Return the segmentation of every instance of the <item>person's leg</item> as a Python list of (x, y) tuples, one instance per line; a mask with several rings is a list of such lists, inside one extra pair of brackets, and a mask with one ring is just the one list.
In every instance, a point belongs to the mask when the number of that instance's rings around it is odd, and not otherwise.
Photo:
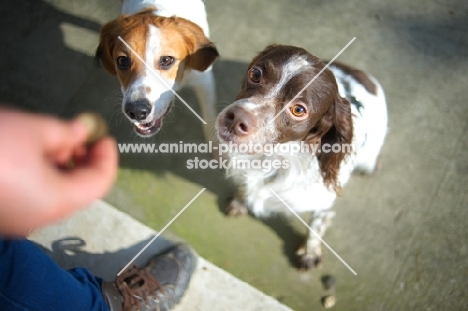
[(101, 293), (101, 280), (91, 274), (88, 270), (81, 268), (66, 270), (62, 269), (35, 245), (31, 242), (23, 239), (15, 240), (0, 238), (0, 310), (104, 310), (108, 311), (108, 307)]

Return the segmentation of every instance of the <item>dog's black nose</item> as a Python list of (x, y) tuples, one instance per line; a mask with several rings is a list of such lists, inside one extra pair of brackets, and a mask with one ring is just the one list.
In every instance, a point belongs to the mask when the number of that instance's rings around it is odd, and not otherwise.
[(125, 112), (128, 116), (130, 118), (133, 120), (137, 121), (141, 121), (145, 120), (150, 113), (152, 108), (148, 100), (144, 99), (140, 100), (139, 100), (132, 102), (126, 103), (125, 106)]
[(252, 114), (241, 108), (236, 107), (228, 110), (225, 115), (224, 121), (226, 126), (230, 132), (238, 136), (247, 136), (254, 132), (255, 126), (255, 119)]

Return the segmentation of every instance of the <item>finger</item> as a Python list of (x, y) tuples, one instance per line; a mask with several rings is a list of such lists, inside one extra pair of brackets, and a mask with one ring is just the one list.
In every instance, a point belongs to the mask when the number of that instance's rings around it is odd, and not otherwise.
[(72, 161), (77, 165), (79, 166), (83, 164), (84, 163), (86, 163), (88, 154), (88, 147), (84, 146), (80, 146), (79, 148), (75, 149), (72, 157)]
[(38, 134), (43, 145), (46, 156), (50, 158), (53, 161), (59, 164), (65, 164), (71, 157), (75, 150), (84, 145), (86, 141), (87, 134), (85, 126), (76, 120), (72, 121), (64, 121), (48, 117), (46, 117), (37, 122), (42, 123)]
[(104, 196), (111, 187), (116, 177), (118, 161), (116, 142), (110, 138), (105, 138), (97, 142), (93, 145), (89, 147), (86, 161), (80, 163), (73, 169), (67, 172), (62, 173), (63, 182), (62, 183), (64, 189), (62, 193), (65, 194), (65, 200), (68, 200), (68, 204), (79, 206), (87, 205), (93, 201)]

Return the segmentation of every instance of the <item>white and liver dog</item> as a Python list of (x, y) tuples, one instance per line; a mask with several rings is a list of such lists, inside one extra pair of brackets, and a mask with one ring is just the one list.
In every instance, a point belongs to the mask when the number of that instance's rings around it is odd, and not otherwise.
[[(216, 127), (221, 144), (230, 144), (228, 174), (239, 188), (236, 196), (227, 208), (227, 213), (232, 215), (250, 212), (257, 217), (268, 217), (271, 213), (290, 212), (283, 202), (278, 199), (275, 193), (296, 212), (312, 212), (311, 229), (322, 237), (334, 214), (331, 209), (337, 195), (354, 170), (372, 174), (378, 164), (378, 158), (387, 130), (387, 114), (385, 97), (382, 88), (372, 76), (342, 64), (334, 64), (322, 73), (307, 87), (308, 83), (326, 66), (322, 61), (301, 48), (291, 46), (273, 45), (268, 47), (253, 59), (243, 80), (241, 90), (234, 103), (226, 107), (217, 118)], [(297, 252), (299, 266), (304, 270), (320, 265), (322, 258), (321, 241), (311, 232)], [(242, 153), (236, 149), (242, 145), (275, 144), (275, 152), (266, 153), (251, 151), (259, 148), (243, 148), (249, 153)], [(245, 161), (271, 161), (260, 168), (250, 167)], [(241, 159), (245, 162), (241, 165), (237, 165)]]
[[(133, 123), (137, 134), (144, 137), (154, 135), (162, 126), (163, 118), (168, 112), (175, 97), (170, 88), (177, 91), (185, 84), (193, 87), (201, 106), (202, 118), (209, 124), (216, 120), (215, 99), (215, 88), (211, 65), (219, 55), (214, 45), (209, 39), (209, 31), (204, 3), (200, 0), (124, 0), (122, 4), (122, 16), (104, 25), (101, 30), (100, 41), (96, 54), (96, 60), (101, 61), (104, 67), (109, 73), (118, 77), (123, 95), (122, 109), (127, 118)], [(211, 138), (210, 125), (204, 129), (206, 140)], [(145, 61), (146, 66), (138, 57)], [(154, 73), (159, 73), (159, 79)]]

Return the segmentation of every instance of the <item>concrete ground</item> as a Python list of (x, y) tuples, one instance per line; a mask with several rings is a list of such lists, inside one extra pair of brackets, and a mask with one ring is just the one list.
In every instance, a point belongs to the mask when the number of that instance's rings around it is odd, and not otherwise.
[[(468, 83), (468, 3), (461, 1), (366, 1), (268, 0), (261, 1), (227, 0), (206, 2), (213, 41), (217, 44), (221, 57), (215, 65), (219, 109), (232, 102), (239, 88), (239, 81), (250, 59), (269, 43), (280, 43), (302, 46), (317, 56), (330, 59), (355, 36), (356, 40), (338, 59), (368, 71), (378, 78), (386, 91), (389, 114), (389, 133), (381, 155), (382, 168), (376, 176), (353, 178), (336, 204), (337, 216), (325, 239), (356, 272), (356, 277), (326, 248), (323, 268), (305, 273), (298, 272), (293, 263), (293, 252), (306, 230), (295, 222), (277, 219), (262, 222), (251, 217), (228, 219), (221, 210), (232, 190), (221, 171), (186, 169), (186, 159), (209, 158), (207, 154), (122, 154), (118, 182), (105, 200), (156, 230), (160, 229), (202, 188), (208, 188), (168, 230), (168, 234), (183, 238), (203, 257), (295, 310), (321, 310), (320, 297), (326, 293), (320, 280), (323, 275), (332, 275), (337, 278), (335, 310), (468, 310), (468, 248), (466, 244), (468, 212), (468, 139), (464, 136), (468, 126), (468, 107), (465, 94)], [(119, 14), (118, 0), (66, 1), (16, 0), (1, 3), (0, 99), (32, 111), (51, 113), (67, 117), (84, 110), (99, 111), (109, 122), (112, 133), (120, 143), (147, 142), (135, 136), (119, 111), (120, 99), (118, 82), (101, 68), (92, 67), (92, 54), (97, 44), (99, 27)], [(161, 133), (149, 142), (203, 142), (201, 123), (178, 101)], [(187, 89), (179, 94), (198, 110), (193, 92)]]

